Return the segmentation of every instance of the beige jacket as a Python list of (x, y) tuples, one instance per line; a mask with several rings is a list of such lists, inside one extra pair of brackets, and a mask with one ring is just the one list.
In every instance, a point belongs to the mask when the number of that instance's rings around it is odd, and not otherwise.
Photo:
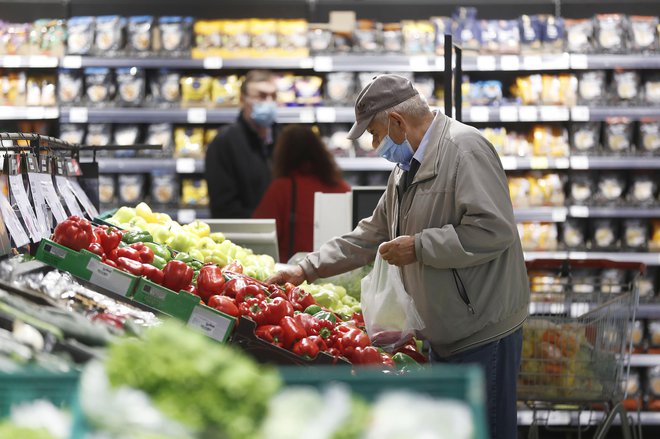
[(441, 356), (448, 356), (506, 336), (520, 326), (528, 315), (529, 287), (520, 240), (517, 231), (505, 173), (494, 147), (475, 129), (438, 113), (434, 120), (423, 160), (413, 181), (402, 197), (400, 206), (397, 193), (403, 171), (397, 167), (392, 171), (384, 194), (371, 217), (362, 220), (352, 232), (325, 243), (318, 252), (311, 253), (300, 263), (308, 281), (341, 273), (372, 262), (379, 245), (396, 237), (397, 221), (402, 235), (414, 235), (417, 262), (402, 267), (402, 275), (407, 292), (412, 296), (426, 325), (419, 335), (429, 341), (433, 350)]

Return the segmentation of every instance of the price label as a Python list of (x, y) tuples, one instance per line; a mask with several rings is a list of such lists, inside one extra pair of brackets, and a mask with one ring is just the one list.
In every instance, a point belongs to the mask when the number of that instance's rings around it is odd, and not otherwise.
[(57, 119), (59, 116), (59, 109), (56, 107), (44, 107), (44, 113), (43, 118), (46, 119)]
[(500, 122), (518, 122), (518, 111), (517, 107), (513, 106), (503, 106), (499, 108)]
[(588, 68), (588, 60), (587, 55), (581, 54), (571, 54), (570, 57), (570, 68), (576, 70), (583, 70)]
[(477, 71), (492, 71), (496, 70), (496, 58), (493, 56), (477, 56)]
[(552, 106), (542, 106), (541, 109), (541, 120), (546, 121), (569, 121), (569, 113), (568, 108), (564, 107)]
[(519, 70), (520, 62), (518, 56), (507, 55), (501, 57), (500, 60), (501, 69), (510, 71)]
[(429, 66), (428, 59), (426, 56), (411, 56), (409, 59), (409, 63), (411, 70), (416, 71), (421, 71), (428, 70)]
[(80, 56), (65, 56), (62, 60), (62, 67), (72, 69), (78, 69), (82, 67), (82, 57)]
[(318, 56), (314, 58), (314, 70), (321, 72), (329, 72), (333, 70), (333, 58), (326, 56)]
[(553, 223), (554, 222), (563, 222), (566, 220), (567, 214), (567, 209), (563, 208), (558, 208), (553, 210), (551, 215)]
[(311, 58), (310, 58), (306, 57), (308, 58), (303, 58), (300, 60), (299, 67), (302, 69), (313, 69), (314, 67), (314, 60)]
[(489, 108), (484, 106), (474, 106), (470, 108), (470, 120), (473, 122), (489, 122)]
[(67, 254), (67, 251), (63, 249), (49, 244), (45, 244), (44, 246), (44, 250), (48, 253), (57, 257), (61, 259), (65, 259)]
[(76, 215), (82, 218), (84, 215), (77, 201), (75, 196), (67, 183), (67, 178), (61, 175), (55, 176), (55, 181), (57, 186), (57, 190), (64, 200), (67, 207), (71, 215)]
[(584, 260), (588, 258), (588, 256), (587, 252), (570, 252), (568, 256), (572, 259), (577, 259)]
[(548, 169), (549, 167), (549, 162), (547, 157), (532, 157), (530, 160), (530, 168), (536, 170), (541, 170)]
[(30, 67), (41, 68), (50, 68), (57, 67), (59, 61), (57, 57), (53, 57), (41, 55), (33, 55), (28, 58), (28, 64)]
[(570, 167), (573, 169), (589, 169), (589, 160), (587, 156), (573, 156), (571, 157), (570, 158)]
[(15, 68), (22, 67), (23, 63), (23, 60), (21, 56), (13, 55), (5, 55), (2, 59), (2, 66), (8, 68)]
[(90, 282), (96, 285), (121, 295), (126, 296), (130, 287), (132, 279), (129, 275), (124, 273), (109, 266), (94, 258), (91, 258), (86, 268), (91, 272)]
[(39, 177), (39, 182), (44, 199), (45, 200), (54, 216), (57, 223), (64, 221), (67, 217), (65, 210), (61, 203), (58, 195), (54, 188), (51, 176), (46, 174), (37, 174)]
[(84, 107), (72, 107), (69, 111), (69, 123), (88, 123), (88, 109)]
[(320, 123), (332, 123), (336, 122), (337, 117), (335, 108), (329, 107), (320, 107), (322, 108), (317, 108), (316, 113), (316, 120)]
[(187, 112), (187, 122), (193, 124), (202, 124), (206, 123), (207, 119), (207, 112), (205, 108), (190, 108)]
[(310, 109), (304, 109), (300, 111), (299, 116), (299, 121), (302, 123), (314, 123), (316, 120), (314, 110)]
[(179, 209), (177, 213), (177, 218), (180, 223), (185, 224), (195, 221), (196, 217), (196, 211), (193, 209)]
[(11, 205), (1, 190), (0, 193), (0, 211), (6, 227), (9, 232), (9, 234), (13, 239), (16, 247), (22, 247), (30, 243), (29, 237), (26, 233)]
[(589, 121), (590, 119), (590, 115), (589, 108), (585, 106), (575, 106), (571, 108), (571, 119), (574, 121)]
[(176, 160), (176, 172), (182, 174), (187, 174), (194, 173), (196, 169), (195, 164), (195, 160), (192, 158), (180, 158)]
[(209, 337), (219, 341), (224, 341), (227, 333), (231, 325), (231, 320), (208, 309), (200, 305), (199, 305), (194, 308), (186, 326), (197, 330)]
[(67, 183), (72, 191), (83, 207), (87, 213), (89, 218), (93, 218), (98, 216), (98, 211), (80, 185), (78, 181), (72, 178), (67, 179)]
[(512, 156), (501, 156), (500, 159), (504, 170), (515, 170), (518, 168), (517, 163), (517, 158)]
[(203, 61), (203, 68), (206, 69), (213, 70), (217, 70), (222, 69), (223, 65), (223, 59), (219, 57), (206, 57)]
[(51, 216), (43, 195), (40, 182), (39, 174), (30, 172), (28, 174), (29, 184), (37, 219), (37, 224), (39, 225), (41, 232), (41, 238), (47, 238), (50, 234), (51, 222)]
[(567, 169), (570, 167), (570, 163), (568, 158), (556, 158), (554, 162), (554, 167), (557, 169)]
[(541, 56), (524, 56), (523, 59), (523, 65), (525, 70), (541, 70), (542, 68), (542, 60)]
[(571, 420), (570, 413), (563, 411), (550, 411), (548, 414), (548, 419), (547, 423), (551, 425), (560, 425), (564, 426), (569, 425)]
[(580, 218), (588, 218), (589, 216), (589, 208), (585, 206), (570, 206), (569, 211), (571, 217)]
[(168, 293), (164, 289), (158, 288), (154, 288), (147, 284), (145, 284), (142, 291), (147, 295), (148, 295), (157, 299), (162, 302), (166, 299)]
[(45, 108), (43, 107), (28, 107), (27, 112), (27, 119), (36, 120), (41, 120), (45, 118)]
[(519, 109), (519, 120), (526, 122), (534, 122), (538, 120), (538, 111), (536, 107), (532, 106), (521, 106)]
[(42, 233), (38, 225), (35, 213), (31, 207), (28, 196), (23, 183), (23, 176), (19, 174), (17, 175), (9, 175), (9, 183), (11, 192), (14, 197), (29, 235), (32, 241), (35, 242), (39, 241)]

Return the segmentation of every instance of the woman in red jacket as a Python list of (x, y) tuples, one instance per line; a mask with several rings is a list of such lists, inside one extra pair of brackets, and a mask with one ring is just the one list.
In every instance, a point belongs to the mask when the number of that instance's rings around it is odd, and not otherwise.
[(285, 262), (296, 252), (308, 252), (313, 250), (314, 192), (331, 193), (349, 192), (352, 188), (342, 179), (341, 172), (333, 157), (317, 133), (307, 126), (299, 125), (289, 125), (279, 135), (274, 149), (273, 166), (273, 180), (253, 214), (253, 218), (275, 218), (276, 222), (280, 261)]

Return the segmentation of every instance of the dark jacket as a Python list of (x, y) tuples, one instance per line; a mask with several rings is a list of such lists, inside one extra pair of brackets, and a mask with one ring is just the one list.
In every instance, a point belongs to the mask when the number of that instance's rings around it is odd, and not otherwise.
[(272, 150), (272, 145), (265, 145), (253, 128), (249, 126), (241, 114), (236, 122), (223, 128), (208, 146), (205, 161), (205, 175), (208, 185), (211, 215), (215, 218), (250, 218), (271, 180), (270, 157)]

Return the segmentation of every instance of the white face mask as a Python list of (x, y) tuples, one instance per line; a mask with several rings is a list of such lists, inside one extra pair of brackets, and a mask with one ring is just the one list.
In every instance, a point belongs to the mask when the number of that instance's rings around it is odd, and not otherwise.
[(375, 152), (380, 156), (391, 162), (399, 164), (404, 170), (408, 170), (414, 154), (412, 147), (407, 139), (407, 135), (405, 135), (404, 141), (400, 144), (398, 144), (392, 140), (389, 134), (390, 124), (390, 120), (388, 117), (388, 133), (382, 140)]

